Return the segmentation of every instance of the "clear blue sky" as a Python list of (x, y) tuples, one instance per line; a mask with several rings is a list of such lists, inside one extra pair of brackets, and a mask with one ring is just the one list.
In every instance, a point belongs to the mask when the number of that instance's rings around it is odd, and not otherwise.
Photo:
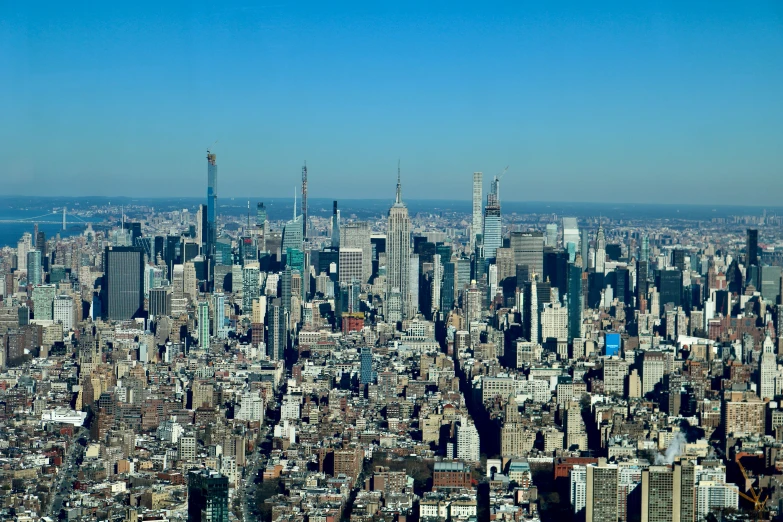
[(783, 1), (719, 2), (365, 2), (235, 3), (216, 1), (194, 2), (11, 2), (0, 13), (0, 132), (3, 154), (0, 194), (154, 195), (198, 196), (206, 193), (206, 150), (215, 140), (220, 176), (219, 196), (289, 197), (298, 183), (303, 159), (309, 163), (311, 197), (393, 198), (397, 159), (401, 158), (405, 198), (470, 199), (471, 172), (484, 171), (486, 180), (509, 164), (501, 195), (506, 200), (625, 201), (760, 204), (779, 204), (783, 188)]

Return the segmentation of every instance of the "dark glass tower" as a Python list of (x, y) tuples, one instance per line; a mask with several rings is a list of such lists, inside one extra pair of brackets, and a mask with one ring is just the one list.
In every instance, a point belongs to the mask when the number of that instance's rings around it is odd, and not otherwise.
[(582, 310), (583, 306), (582, 299), (583, 294), (581, 257), (580, 255), (576, 262), (568, 265), (568, 333), (569, 341), (581, 337)]
[(208, 152), (207, 156), (208, 164), (208, 178), (207, 201), (207, 224), (206, 251), (208, 256), (212, 256), (214, 246), (217, 240), (217, 174), (216, 155)]
[(188, 522), (200, 522), (205, 519), (214, 522), (228, 522), (229, 518), (228, 493), (228, 478), (216, 471), (205, 468), (192, 471), (188, 474)]
[(747, 229), (746, 249), (747, 253), (747, 266), (758, 266), (759, 262), (758, 257), (758, 230), (754, 229)]
[(104, 268), (105, 274), (102, 289), (104, 294), (103, 305), (103, 315), (105, 319), (120, 321), (129, 320), (136, 316), (143, 310), (144, 292), (143, 272), (144, 268), (144, 254), (142, 249), (138, 247), (106, 247), (104, 254)]

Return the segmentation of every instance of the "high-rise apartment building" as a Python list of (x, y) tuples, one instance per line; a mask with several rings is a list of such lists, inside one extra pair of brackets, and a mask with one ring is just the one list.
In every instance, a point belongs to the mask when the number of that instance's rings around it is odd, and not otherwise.
[(478, 431), (474, 424), (463, 416), (457, 429), (457, 458), (469, 462), (480, 462), (480, 443)]
[(207, 209), (206, 219), (207, 227), (206, 252), (207, 256), (212, 256), (214, 252), (214, 246), (217, 241), (217, 211), (218, 175), (216, 161), (216, 155), (208, 151), (207, 155), (208, 167)]
[(408, 309), (406, 301), (409, 297), (410, 261), (411, 257), (410, 234), (411, 224), (407, 208), (402, 200), (400, 177), (398, 168), (398, 176), (395, 202), (389, 210), (387, 237), (387, 297), (396, 291), (400, 296), (400, 312), (404, 319)]
[(475, 249), (477, 242), (476, 236), (482, 233), (483, 228), (482, 223), (482, 196), (483, 174), (482, 172), (473, 172), (473, 179), (472, 204), (472, 221), (470, 241), (471, 252)]
[(606, 464), (604, 460), (597, 465), (587, 465), (586, 470), (586, 483), (585, 522), (618, 522), (618, 466)]
[(42, 261), (41, 254), (41, 250), (34, 249), (27, 252), (26, 263), (28, 285), (39, 285), (43, 283)]
[(666, 466), (659, 466), (655, 465), (642, 472), (642, 503), (641, 522), (673, 522), (673, 483), (674, 479), (672, 469)]

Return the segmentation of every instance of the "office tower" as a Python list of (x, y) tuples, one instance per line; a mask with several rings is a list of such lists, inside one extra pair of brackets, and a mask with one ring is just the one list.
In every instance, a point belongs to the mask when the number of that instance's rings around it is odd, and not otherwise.
[(568, 338), (568, 310), (558, 302), (553, 303), (545, 303), (542, 311), (540, 315), (541, 319), (541, 340), (545, 342), (549, 339), (553, 339), (566, 341)]
[[(695, 465), (690, 461), (684, 460), (674, 464), (673, 473), (673, 485), (672, 522), (697, 522), (694, 517), (695, 511), (694, 497), (695, 475)], [(700, 516), (698, 520), (703, 520)]]
[(465, 316), (468, 324), (480, 321), (482, 316), (482, 308), (483, 297), (481, 292), (477, 286), (475, 281), (474, 280), (465, 292)]
[(35, 285), (32, 290), (32, 296), (34, 316), (35, 320), (53, 320), (53, 309), (56, 289), (55, 285)]
[(649, 261), (649, 239), (647, 235), (643, 235), (640, 250), (640, 258), (639, 256), (640, 261)]
[(778, 375), (776, 355), (772, 349), (771, 343), (766, 343), (759, 363), (758, 382), (759, 397), (763, 400), (765, 399), (774, 400), (775, 394), (775, 383)]
[(685, 250), (680, 248), (672, 249), (672, 266), (684, 273), (685, 271)]
[(73, 329), (75, 323), (74, 302), (72, 296), (60, 295), (55, 297), (53, 305), (53, 322), (62, 324), (63, 330), (67, 332), (68, 330)]
[(227, 477), (214, 470), (207, 468), (204, 468), (188, 472), (188, 522), (229, 522), (229, 482)]
[(487, 204), (485, 210), (483, 234), (484, 259), (494, 259), (498, 248), (502, 247), (502, 231), (501, 210), (498, 189), (499, 183), (497, 177), (493, 183), (493, 189), (487, 196)]
[(301, 252), (304, 252), (303, 243), (303, 230), (301, 220), (301, 216), (297, 217), (296, 212), (296, 204), (294, 204), (294, 211), (293, 219), (284, 225), (282, 242), (281, 247), (281, 252), (284, 256), (286, 254), (288, 249), (295, 249)]
[(267, 219), (267, 211), (263, 202), (258, 202), (256, 212), (256, 226), (263, 229), (265, 227)]
[(28, 284), (33, 285), (39, 285), (43, 283), (43, 276), (41, 264), (41, 251), (34, 249), (27, 252), (26, 263)]
[[(398, 176), (395, 202), (389, 210), (387, 238), (387, 296), (394, 292), (399, 293), (401, 301), (407, 299), (409, 295), (408, 287), (410, 270), (409, 266), (411, 257), (410, 236), (410, 221), (407, 208), (402, 201), (400, 175), (398, 166)], [(405, 303), (400, 302), (400, 311), (404, 320), (408, 307)]]
[(409, 277), (408, 288), (409, 294), (407, 300), (407, 305), (408, 309), (406, 315), (407, 317), (412, 318), (416, 316), (419, 312), (419, 285), (420, 273), (419, 254), (411, 254), (411, 257), (409, 267)]
[(746, 248), (746, 266), (759, 266), (758, 249), (758, 230), (754, 229), (747, 229)]
[(631, 290), (630, 288), (631, 280), (628, 268), (621, 266), (617, 266), (614, 271), (614, 295), (621, 303), (630, 303)]
[(47, 252), (46, 237), (45, 232), (41, 231), (37, 231), (35, 234), (35, 249), (39, 251), (41, 256), (41, 265), (43, 270), (48, 270), (48, 259)]
[(372, 357), (372, 347), (362, 347), (360, 354), (360, 379), (362, 384), (369, 384), (373, 382)]
[(463, 416), (457, 428), (457, 458), (467, 462), (480, 462), (480, 441), (478, 432), (474, 424), (468, 418)]
[(155, 236), (153, 240), (153, 246), (152, 259), (151, 261), (155, 264), (157, 264), (159, 259), (165, 262), (165, 238), (161, 236)]
[(157, 288), (151, 288), (149, 292), (149, 315), (156, 317), (170, 315), (171, 303), (170, 304), (171, 296), (171, 287), (161, 287)]
[(218, 180), (216, 160), (216, 155), (207, 151), (208, 169), (207, 209), (207, 228), (206, 251), (207, 256), (212, 256), (214, 247), (217, 240), (217, 184)]
[(198, 333), (198, 338), (199, 348), (208, 352), (210, 344), (210, 331), (209, 308), (208, 302), (204, 301), (199, 301), (197, 309)]
[(242, 272), (241, 284), (242, 290), (242, 308), (244, 313), (250, 313), (252, 310), (252, 300), (260, 296), (260, 272), (258, 267), (243, 267)]
[(363, 284), (369, 282), (372, 275), (372, 255), (371, 232), (369, 223), (365, 222), (353, 222), (345, 225), (340, 228), (340, 248), (344, 247), (358, 249), (362, 250), (362, 260), (361, 275), (356, 279)]
[(618, 466), (606, 464), (602, 458), (598, 465), (587, 465), (586, 470), (585, 522), (618, 522)]
[[(580, 245), (580, 234), (576, 218), (572, 217), (564, 217), (562, 221), (563, 223), (563, 247), (566, 252), (568, 243), (572, 243), (574, 245), (574, 249), (578, 249)], [(587, 258), (583, 258), (585, 261)]]
[(362, 281), (363, 273), (363, 257), (364, 251), (360, 248), (355, 248), (343, 246), (339, 249), (338, 281), (341, 283), (350, 283), (354, 281)]
[(641, 522), (673, 522), (673, 472), (669, 467), (656, 465), (642, 471), (642, 503)]
[(308, 173), (306, 163), (306, 161), (302, 168), (302, 198), (301, 205), (302, 225), (302, 229), (303, 237), (305, 240), (308, 236), (308, 204), (307, 200), (308, 194)]
[(198, 281), (195, 264), (192, 262), (185, 262), (183, 266), (183, 294), (192, 301), (196, 300), (198, 296)]
[(331, 223), (332, 232), (331, 235), (331, 245), (333, 249), (340, 248), (340, 212), (338, 209), (338, 204), (336, 200), (333, 203), (333, 213)]
[[(465, 291), (470, 284), (472, 279), (471, 276), (471, 271), (470, 260), (462, 258), (464, 259), (457, 259), (454, 261), (455, 265), (455, 278), (456, 276), (455, 285), (455, 299), (462, 301)], [(445, 259), (447, 259), (451, 257), (445, 257), (442, 253), (441, 262)]]
[[(540, 278), (543, 272), (543, 243), (544, 241), (542, 232), (512, 232), (510, 240), (510, 245), (514, 253), (514, 261), (516, 266), (526, 266), (530, 275), (535, 274)], [(518, 286), (522, 281), (517, 281)]]
[(545, 229), (546, 231), (545, 242), (547, 247), (555, 248), (557, 245), (558, 227), (556, 223), (547, 224)]
[(666, 368), (666, 358), (663, 352), (642, 352), (642, 393), (645, 395), (654, 391), (656, 386), (662, 381)]
[(209, 228), (207, 220), (207, 206), (203, 204), (199, 204), (196, 216), (196, 222), (195, 226), (196, 232), (196, 242), (201, 253), (207, 256), (206, 245), (206, 240), (208, 236), (208, 232)]
[(537, 286), (535, 274), (531, 274), (530, 282), (526, 284), (524, 302), (526, 310), (523, 315), (525, 330), (529, 341), (537, 344), (540, 342), (539, 335), (539, 312)]
[(473, 172), (473, 197), (472, 218), (472, 222), (470, 242), (471, 250), (475, 249), (476, 243), (476, 236), (482, 233), (482, 195), (483, 172)]
[(763, 299), (771, 304), (777, 304), (780, 295), (781, 267), (779, 266), (772, 266), (766, 265), (761, 267), (760, 280), (760, 287), (758, 288), (761, 292)]
[(288, 312), (283, 306), (282, 302), (279, 298), (275, 298), (268, 301), (269, 307), (267, 314), (268, 326), (268, 331), (267, 354), (270, 360), (284, 360), (285, 351), (287, 344), (288, 320)]
[(441, 300), (443, 273), (443, 267), (441, 261), (441, 255), (436, 253), (433, 257), (433, 267), (431, 275), (431, 291), (430, 293), (431, 297), (430, 310), (432, 315), (434, 316), (440, 308)]
[(571, 448), (576, 447), (580, 450), (587, 450), (587, 438), (585, 424), (581, 412), (581, 407), (579, 403), (575, 401), (571, 401), (565, 404), (564, 430), (565, 432), (565, 448)]
[(682, 305), (682, 273), (677, 269), (673, 268), (670, 268), (659, 271), (659, 280), (657, 286), (660, 293), (660, 301), (661, 305), (672, 303), (674, 307), (678, 307)]
[(581, 258), (578, 258), (576, 262), (568, 264), (568, 276), (567, 295), (568, 317), (569, 325), (568, 329), (569, 333), (569, 342), (573, 341), (573, 339), (582, 337), (581, 333), (583, 302), (582, 269), (581, 264)]
[(600, 224), (596, 235), (596, 241), (595, 260), (594, 264), (596, 273), (605, 273), (606, 251), (606, 243), (605, 236), (602, 224)]
[(456, 276), (456, 264), (453, 262), (443, 263), (443, 275), (440, 293), (440, 305), (439, 309), (446, 314), (453, 308), (455, 300)]
[(103, 303), (104, 308), (103, 315), (105, 319), (117, 321), (131, 320), (143, 310), (144, 290), (144, 255), (142, 249), (137, 247), (114, 247), (110, 246), (105, 248), (104, 257), (104, 282), (102, 290), (104, 294)]

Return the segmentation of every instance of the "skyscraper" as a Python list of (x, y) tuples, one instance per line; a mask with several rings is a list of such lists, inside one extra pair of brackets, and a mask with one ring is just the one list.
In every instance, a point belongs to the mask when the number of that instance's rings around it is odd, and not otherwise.
[(485, 211), (483, 240), (484, 248), (484, 255), (485, 259), (494, 259), (496, 255), (496, 250), (502, 246), (502, 235), (501, 212), (499, 197), (497, 189), (499, 183), (496, 179), (493, 183), (493, 190), (487, 195), (487, 203)]
[(602, 224), (600, 224), (596, 235), (596, 240), (595, 261), (594, 266), (597, 273), (605, 273), (606, 253), (606, 243), (605, 236)]
[(332, 248), (340, 248), (340, 212), (338, 209), (338, 205), (337, 201), (333, 201), (333, 212), (331, 225), (332, 227), (331, 244)]
[(210, 332), (209, 309), (209, 304), (205, 301), (199, 301), (197, 310), (199, 346), (201, 350), (208, 350), (210, 345)]
[(360, 354), (360, 378), (362, 384), (368, 384), (373, 382), (372, 357), (372, 347), (362, 347)]
[(510, 240), (510, 245), (514, 253), (514, 261), (517, 266), (527, 266), (528, 274), (536, 274), (539, 278), (543, 273), (543, 234), (540, 232), (512, 232)]
[(267, 354), (270, 360), (284, 360), (285, 349), (287, 344), (287, 334), (288, 312), (283, 306), (282, 301), (278, 298), (270, 299), (267, 316), (268, 326), (268, 331)]
[(568, 307), (568, 323), (569, 341), (581, 337), (581, 330), (583, 302), (581, 255), (576, 262), (568, 265), (568, 283), (567, 287)]
[(747, 229), (746, 252), (747, 266), (759, 266), (758, 251), (758, 229)]
[(368, 222), (354, 222), (347, 224), (340, 229), (340, 242), (342, 247), (361, 249), (362, 253), (362, 258), (361, 275), (357, 279), (363, 284), (368, 282), (372, 274), (372, 255), (371, 232)]
[(208, 169), (207, 209), (207, 227), (206, 254), (211, 257), (217, 238), (217, 183), (218, 179), (217, 174), (216, 155), (207, 151)]
[(229, 508), (228, 501), (229, 495), (228, 478), (216, 471), (208, 468), (190, 471), (188, 475), (188, 522), (229, 522)]
[(41, 263), (41, 251), (35, 249), (27, 252), (26, 264), (27, 272), (27, 280), (29, 285), (39, 285), (43, 283), (43, 277)]
[(588, 465), (586, 471), (586, 485), (585, 522), (618, 522), (618, 465), (607, 465), (602, 458), (598, 465)]
[(473, 191), (472, 224), (470, 240), (471, 251), (476, 247), (476, 236), (482, 232), (482, 194), (483, 172), (473, 172)]
[[(406, 300), (410, 297), (408, 287), (410, 276), (410, 271), (409, 267), (411, 250), (410, 243), (410, 220), (407, 207), (402, 201), (400, 175), (398, 165), (398, 176), (395, 202), (389, 210), (387, 238), (387, 297), (394, 292), (398, 292), (402, 300)], [(408, 309), (404, 301), (401, 305), (401, 312), (404, 317)]]
[(102, 291), (106, 296), (102, 299), (104, 309), (103, 313), (104, 319), (122, 321), (131, 319), (143, 310), (144, 290), (144, 254), (142, 249), (138, 247), (116, 247), (108, 246), (104, 253), (104, 269), (105, 273)]
[(575, 249), (579, 247), (580, 237), (579, 229), (577, 223), (577, 219), (573, 217), (563, 217), (563, 247), (566, 251), (568, 243), (573, 243)]
[(669, 467), (656, 465), (642, 471), (642, 499), (641, 522), (673, 522), (673, 472)]

